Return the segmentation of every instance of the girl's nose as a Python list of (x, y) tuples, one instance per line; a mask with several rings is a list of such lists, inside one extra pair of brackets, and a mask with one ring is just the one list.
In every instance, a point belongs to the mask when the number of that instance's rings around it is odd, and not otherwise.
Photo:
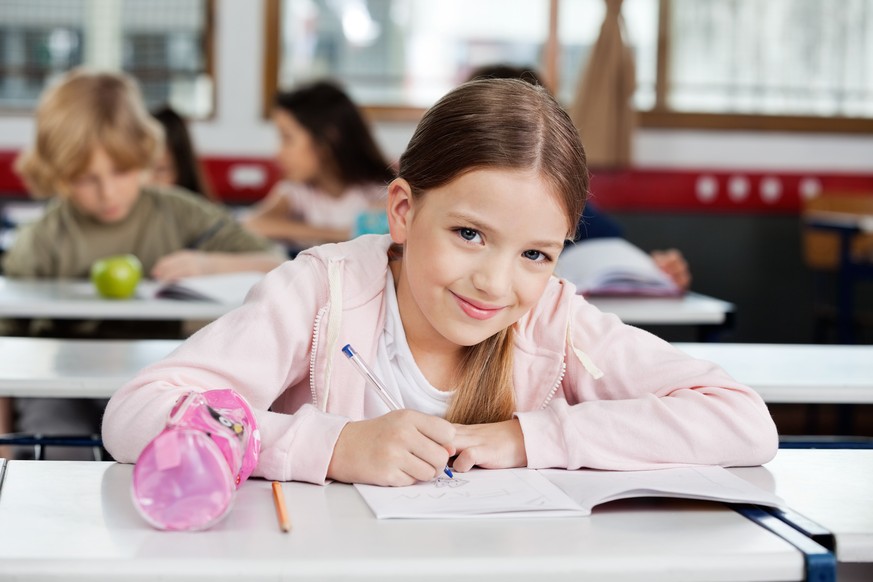
[(491, 256), (481, 262), (473, 273), (472, 277), (472, 281), (475, 288), (487, 296), (494, 298), (505, 297), (508, 293), (511, 286), (512, 274), (512, 262), (504, 258)]

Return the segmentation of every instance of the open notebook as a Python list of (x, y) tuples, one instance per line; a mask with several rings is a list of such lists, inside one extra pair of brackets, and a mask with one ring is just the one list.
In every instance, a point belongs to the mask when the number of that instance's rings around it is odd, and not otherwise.
[(242, 304), (249, 290), (265, 276), (263, 272), (239, 272), (233, 273), (188, 277), (169, 283), (161, 283), (154, 281), (142, 281), (137, 291), (137, 295), (144, 298), (159, 298), (200, 301), (211, 301), (226, 304)]
[(578, 292), (584, 295), (595, 296), (679, 296), (681, 291), (668, 275), (662, 272), (647, 253), (622, 238), (598, 238), (584, 241), (569, 247), (560, 255), (555, 273), (576, 285)]
[(614, 500), (638, 497), (675, 497), (780, 507), (786, 506), (783, 500), (774, 494), (748, 482), (717, 466), (696, 466), (645, 471), (547, 470), (514, 469), (494, 470), (476, 469), (467, 473), (456, 473), (454, 479), (443, 476), (429, 482), (421, 482), (407, 487), (381, 487), (369, 485), (354, 485), (378, 518), (484, 518), (507, 517), (557, 517), (590, 515), (596, 505)]

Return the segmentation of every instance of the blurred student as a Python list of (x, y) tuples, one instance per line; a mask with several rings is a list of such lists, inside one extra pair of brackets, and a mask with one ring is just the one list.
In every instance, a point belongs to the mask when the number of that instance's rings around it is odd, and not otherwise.
[(361, 214), (377, 208), (383, 209), (386, 184), (395, 177), (389, 163), (385, 160), (360, 111), (343, 90), (331, 82), (319, 81), (277, 95), (272, 117), (280, 137), (280, 146), (276, 159), (284, 177), (243, 222), (249, 229), (261, 235), (299, 247), (305, 247), (319, 243), (344, 241), (352, 237), (356, 222)]
[[(589, 200), (579, 222), (575, 242), (596, 238), (617, 237), (623, 237), (622, 229), (615, 221), (597, 208), (593, 201)], [(688, 264), (681, 252), (676, 249), (671, 249), (651, 251), (650, 255), (657, 266), (674, 281), (681, 290), (686, 291), (690, 288), (692, 278)], [(518, 66), (502, 63), (482, 66), (474, 69), (467, 80), (482, 79), (498, 79), (502, 78), (519, 79), (534, 85), (542, 86), (549, 89), (535, 69), (530, 67)]]
[(218, 201), (205, 177), (202, 166), (199, 160), (185, 120), (171, 106), (164, 106), (152, 112), (152, 116), (160, 123), (164, 131), (164, 148), (152, 170), (152, 184), (167, 186), (177, 186), (201, 195), (214, 202)]
[(187, 276), (248, 270), (269, 271), (282, 260), (270, 250), (270, 243), (241, 229), (224, 209), (181, 189), (157, 189), (146, 185), (147, 173), (163, 150), (163, 131), (146, 110), (134, 82), (125, 75), (74, 70), (45, 92), (36, 111), (36, 138), (32, 148), (17, 159), (15, 166), (34, 198), (52, 198), (42, 218), (22, 230), (4, 260), (4, 273), (13, 277), (86, 278), (94, 261), (112, 254), (133, 253), (141, 260), (145, 273), (159, 280), (172, 280)]
[[(60, 82), (45, 91), (35, 112), (36, 134), (33, 147), (20, 155), (15, 166), (34, 198), (51, 198), (41, 219), (23, 229), (2, 262), (6, 277), (87, 278), (94, 261), (112, 255), (131, 253), (140, 258), (145, 274), (164, 282), (192, 275), (251, 270), (267, 271), (283, 262), (266, 241), (242, 229), (224, 209), (186, 190), (146, 186), (146, 176), (163, 149), (163, 130), (147, 112), (135, 83), (126, 75), (75, 70), (65, 75)], [(85, 434), (98, 432), (104, 401), (57, 399), (20, 399), (15, 402), (19, 430), (30, 433), (55, 434)], [(88, 335), (117, 322), (84, 322), (71, 333), (69, 322), (33, 322), (28, 333), (39, 333), (38, 325), (64, 328), (64, 333), (51, 335)], [(148, 327), (139, 322), (134, 331)]]

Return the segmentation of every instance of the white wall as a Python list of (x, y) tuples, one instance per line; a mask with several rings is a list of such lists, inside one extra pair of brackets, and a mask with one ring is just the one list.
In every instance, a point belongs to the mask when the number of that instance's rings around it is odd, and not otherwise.
[[(732, 169), (835, 172), (873, 172), (873, 136), (848, 136), (819, 134), (649, 130), (640, 130), (635, 139), (635, 164), (641, 167)], [(217, 0), (217, 21), (216, 64), (217, 110), (213, 119), (192, 124), (194, 139), (200, 151), (207, 155), (246, 156), (262, 157), (272, 155), (278, 140), (269, 122), (261, 117), (262, 98), (261, 94), (264, 18), (262, 2)], [(0, 149), (16, 149), (30, 143), (33, 129), (31, 120), (26, 117), (0, 117)], [(387, 155), (395, 159), (403, 150), (414, 128), (412, 124), (382, 123), (375, 128), (376, 134)]]

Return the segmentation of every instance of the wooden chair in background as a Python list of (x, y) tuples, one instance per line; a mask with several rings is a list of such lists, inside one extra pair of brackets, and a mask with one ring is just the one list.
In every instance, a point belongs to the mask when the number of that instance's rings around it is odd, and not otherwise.
[[(873, 318), (867, 324), (864, 314), (856, 312), (856, 286), (862, 280), (873, 280), (873, 194), (848, 194), (826, 193), (805, 201), (802, 216), (802, 236), (804, 261), (816, 276), (816, 319), (815, 342), (826, 343), (830, 322), (835, 322), (838, 343), (857, 343), (859, 330), (864, 327), (873, 327)], [(836, 291), (828, 294), (829, 282), (831, 289), (835, 281)]]

